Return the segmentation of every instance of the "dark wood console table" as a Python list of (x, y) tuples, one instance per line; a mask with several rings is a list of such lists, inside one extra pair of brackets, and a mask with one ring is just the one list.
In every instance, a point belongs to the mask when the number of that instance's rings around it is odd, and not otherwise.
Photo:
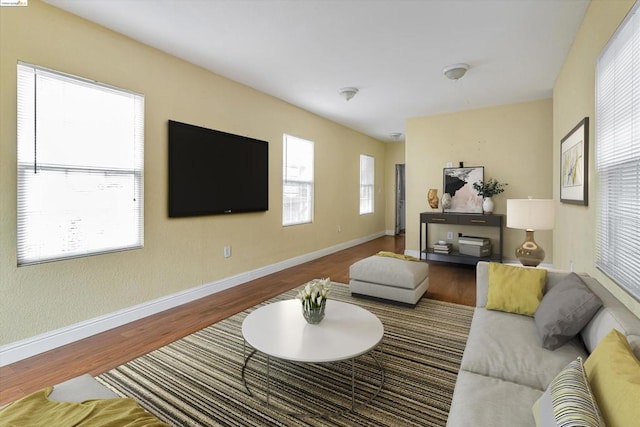
[[(503, 235), (504, 215), (498, 214), (490, 214), (490, 215), (478, 214), (424, 212), (420, 214), (420, 240), (419, 238), (420, 259), (423, 259), (423, 253), (426, 260), (476, 265), (479, 260), (498, 262), (503, 262)], [(455, 249), (450, 254), (434, 253), (433, 248), (428, 248), (428, 230), (430, 224), (441, 224), (464, 225), (499, 228), (499, 237), (497, 247), (494, 247), (491, 256), (485, 257), (477, 257), (461, 254)], [(425, 239), (423, 239), (423, 230)]]

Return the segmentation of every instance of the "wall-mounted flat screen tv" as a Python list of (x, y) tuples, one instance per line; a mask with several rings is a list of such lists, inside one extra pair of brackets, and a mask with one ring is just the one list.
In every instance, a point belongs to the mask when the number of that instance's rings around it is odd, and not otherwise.
[(268, 142), (169, 120), (168, 125), (168, 199), (169, 217), (182, 217), (268, 211)]

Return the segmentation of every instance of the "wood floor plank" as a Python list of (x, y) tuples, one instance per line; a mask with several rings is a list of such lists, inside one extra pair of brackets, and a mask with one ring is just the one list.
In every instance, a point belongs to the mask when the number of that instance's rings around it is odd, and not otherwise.
[[(329, 277), (335, 282), (349, 283), (349, 267), (352, 263), (381, 251), (404, 252), (404, 236), (385, 236), (365, 243), (246, 283), (198, 300), (21, 361), (0, 368), (0, 406), (42, 388), (85, 373), (95, 376), (255, 305), (314, 278)], [(430, 263), (428, 298), (475, 306), (475, 269), (471, 267), (439, 263)]]

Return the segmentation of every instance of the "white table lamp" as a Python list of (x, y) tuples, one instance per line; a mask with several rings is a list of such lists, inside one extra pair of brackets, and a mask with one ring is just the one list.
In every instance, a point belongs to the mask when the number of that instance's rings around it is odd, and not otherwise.
[(526, 229), (526, 238), (522, 245), (516, 249), (516, 256), (524, 266), (536, 266), (540, 264), (545, 256), (545, 251), (534, 241), (534, 230), (549, 230), (554, 228), (554, 204), (552, 199), (507, 199), (507, 228)]

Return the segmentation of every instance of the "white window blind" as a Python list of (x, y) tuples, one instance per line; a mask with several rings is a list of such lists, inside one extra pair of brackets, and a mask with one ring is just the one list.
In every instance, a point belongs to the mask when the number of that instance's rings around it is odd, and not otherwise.
[(143, 243), (143, 174), (144, 96), (28, 64), (18, 63), (17, 170), (18, 174), (17, 265), (23, 265), (142, 247)]
[(637, 3), (603, 51), (598, 59), (596, 73), (596, 166), (599, 182), (598, 197), (599, 201), (596, 258), (596, 266), (634, 296), (640, 299), (640, 259), (639, 255), (640, 239), (640, 26), (639, 7)]
[(360, 214), (368, 214), (374, 212), (374, 187), (375, 165), (375, 160), (372, 156), (364, 155), (360, 155)]
[(314, 193), (314, 142), (288, 135), (284, 135), (283, 142), (283, 226), (293, 225), (313, 222)]

